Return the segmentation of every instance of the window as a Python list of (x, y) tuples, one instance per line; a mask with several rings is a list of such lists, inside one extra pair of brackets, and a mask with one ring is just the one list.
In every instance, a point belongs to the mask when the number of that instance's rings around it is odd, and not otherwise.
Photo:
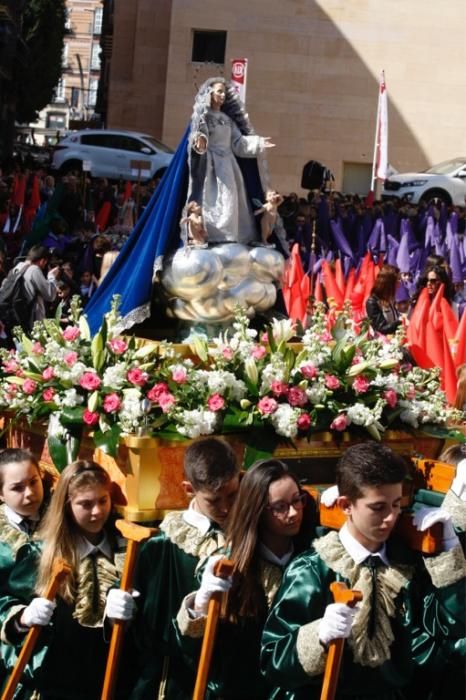
[(65, 81), (62, 79), (60, 79), (55, 89), (54, 94), (54, 101), (58, 102), (62, 102), (65, 101)]
[(93, 43), (92, 45), (91, 64), (91, 70), (100, 70), (101, 64), (100, 55), (101, 51), (100, 46), (98, 43)]
[(91, 106), (95, 106), (95, 105), (97, 101), (97, 96), (98, 86), (99, 82), (98, 79), (91, 79), (89, 85), (89, 92), (88, 105)]
[(79, 106), (79, 97), (80, 91), (78, 87), (72, 87), (71, 90), (71, 107), (76, 108)]
[(93, 33), (98, 35), (101, 34), (102, 30), (102, 24), (103, 8), (101, 7), (95, 9), (94, 20)]
[(65, 43), (63, 48), (62, 57), (62, 67), (66, 67), (68, 66), (69, 58), (69, 44)]
[(225, 55), (227, 32), (223, 31), (193, 30), (193, 38), (192, 61), (205, 63), (210, 62), (223, 64), (225, 60)]
[(66, 115), (63, 113), (58, 113), (48, 112), (46, 122), (46, 127), (50, 129), (62, 129), (66, 128)]

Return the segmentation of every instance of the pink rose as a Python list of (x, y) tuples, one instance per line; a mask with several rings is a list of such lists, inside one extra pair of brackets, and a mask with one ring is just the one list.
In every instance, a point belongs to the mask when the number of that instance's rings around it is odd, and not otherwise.
[(346, 415), (342, 414), (339, 414), (333, 421), (330, 426), (330, 430), (331, 429), (339, 431), (344, 431), (348, 425), (348, 421)]
[(48, 367), (43, 370), (42, 374), (42, 378), (46, 381), (50, 381), (55, 375), (54, 370), (52, 367)]
[(390, 407), (390, 408), (394, 408), (397, 404), (398, 402), (398, 398), (396, 393), (395, 390), (391, 389), (387, 389), (384, 393), (384, 397), (387, 403)]
[(32, 350), (33, 354), (35, 354), (40, 355), (44, 353), (44, 348), (40, 342), (39, 341), (35, 341), (32, 346)]
[(268, 344), (269, 342), (269, 337), (267, 332), (264, 332), (261, 337), (261, 342)]
[(119, 338), (114, 338), (108, 342), (108, 345), (114, 354), (119, 355), (123, 354), (128, 348), (128, 344), (123, 339)]
[(326, 376), (325, 374), (325, 385), (328, 389), (335, 390), (339, 388), (340, 386), (340, 380), (334, 375), (327, 374)]
[(266, 352), (267, 352), (265, 347), (261, 345), (256, 345), (253, 350), (251, 354), (253, 358), (257, 360), (261, 360), (266, 354)]
[(65, 341), (69, 341), (71, 342), (76, 340), (80, 335), (80, 331), (79, 327), (75, 326), (67, 326), (64, 330), (62, 334)]
[(222, 351), (222, 354), (225, 359), (230, 360), (234, 357), (234, 353), (232, 349), (229, 347), (224, 347)]
[(3, 366), (5, 373), (9, 373), (14, 374), (21, 368), (15, 359), (9, 359), (9, 360), (4, 361)]
[(217, 393), (216, 393), (208, 398), (207, 403), (209, 410), (215, 412), (223, 409), (225, 405), (225, 401), (223, 397)]
[(112, 393), (105, 396), (103, 403), (103, 407), (104, 411), (108, 413), (112, 413), (118, 411), (121, 405), (121, 401), (119, 397), (116, 393)]
[(83, 413), (83, 422), (88, 425), (91, 426), (96, 425), (99, 421), (99, 414), (95, 412), (92, 412), (87, 409), (85, 409)]
[(357, 376), (352, 385), (355, 392), (359, 394), (365, 393), (369, 390), (370, 382), (366, 377), (362, 376)]
[(76, 363), (78, 359), (78, 355), (77, 352), (73, 351), (68, 351), (64, 356), (64, 360), (65, 364), (69, 367), (71, 367)]
[(175, 398), (172, 393), (167, 392), (160, 395), (158, 402), (161, 409), (163, 413), (168, 413), (173, 406), (176, 402)]
[(301, 407), (305, 405), (308, 401), (307, 396), (304, 390), (303, 390), (298, 387), (291, 387), (288, 393), (288, 401), (290, 405), (295, 407), (297, 406)]
[(51, 387), (49, 387), (44, 390), (42, 394), (44, 401), (49, 402), (53, 400), (55, 394), (55, 390)]
[(272, 398), (268, 397), (264, 397), (260, 399), (257, 405), (259, 412), (264, 415), (268, 415), (273, 413), (277, 410), (278, 404), (276, 400)]
[(183, 367), (176, 367), (176, 368), (172, 370), (172, 379), (175, 383), (179, 384), (183, 384), (186, 382), (187, 376), (187, 372), (185, 368)]
[(333, 338), (330, 332), (326, 330), (322, 332), (322, 333), (320, 336), (320, 340), (323, 342), (330, 342), (334, 339)]
[(289, 388), (288, 384), (286, 382), (282, 382), (276, 380), (271, 383), (271, 389), (273, 393), (277, 396), (285, 396), (288, 394)]
[(309, 414), (305, 413), (302, 413), (298, 418), (297, 422), (297, 426), (299, 430), (306, 431), (310, 428), (311, 424), (311, 418)]
[(168, 393), (168, 385), (164, 382), (159, 382), (152, 387), (147, 393), (147, 397), (150, 401), (157, 402), (162, 394)]
[(318, 372), (316, 367), (311, 364), (309, 364), (301, 366), (300, 370), (303, 376), (307, 379), (313, 379), (317, 376)]
[(37, 386), (37, 384), (34, 380), (30, 379), (26, 379), (23, 384), (22, 389), (23, 387), (23, 392), (28, 395), (32, 395), (36, 390)]
[(101, 384), (101, 380), (95, 373), (91, 372), (84, 372), (79, 381), (80, 386), (86, 390), (93, 391), (99, 388)]
[(143, 386), (147, 382), (148, 378), (148, 374), (140, 369), (136, 367), (137, 368), (130, 369), (127, 373), (127, 378), (129, 382), (137, 386)]

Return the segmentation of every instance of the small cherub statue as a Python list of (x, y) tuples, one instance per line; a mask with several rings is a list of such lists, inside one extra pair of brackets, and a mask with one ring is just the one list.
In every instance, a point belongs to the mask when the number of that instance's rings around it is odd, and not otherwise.
[(278, 213), (278, 208), (284, 199), (279, 193), (274, 190), (268, 190), (266, 193), (266, 202), (258, 209), (254, 211), (254, 215), (262, 214), (261, 225), (261, 233), (262, 243), (269, 246), (268, 241), (272, 234), (277, 221)]
[(187, 204), (184, 217), (180, 220), (180, 225), (187, 225), (187, 241), (188, 245), (207, 246), (207, 232), (204, 226), (202, 211), (202, 206), (193, 200)]

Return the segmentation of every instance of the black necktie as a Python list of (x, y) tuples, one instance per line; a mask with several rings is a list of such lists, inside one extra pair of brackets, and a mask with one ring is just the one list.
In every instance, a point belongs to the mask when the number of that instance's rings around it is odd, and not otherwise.
[(27, 518), (23, 518), (21, 522), (21, 526), (24, 532), (29, 536), (33, 534), (35, 527), (36, 523), (32, 520), (31, 519), (26, 517)]
[(370, 569), (372, 582), (371, 603), (368, 632), (368, 636), (371, 640), (374, 636), (376, 621), (377, 590), (377, 567), (383, 566), (383, 562), (379, 556), (373, 556), (371, 555), (364, 560), (363, 564)]
[(91, 562), (93, 584), (92, 597), (92, 610), (94, 614), (98, 613), (100, 596), (99, 595), (99, 583), (97, 561), (99, 554), (98, 550), (96, 550), (89, 554)]

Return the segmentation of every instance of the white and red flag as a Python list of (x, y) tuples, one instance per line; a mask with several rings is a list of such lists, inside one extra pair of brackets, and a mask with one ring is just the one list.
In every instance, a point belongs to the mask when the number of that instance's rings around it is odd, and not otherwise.
[(388, 102), (386, 85), (384, 71), (382, 71), (379, 86), (378, 104), (374, 150), (371, 184), (371, 193), (375, 193), (376, 180), (385, 180), (388, 174)]
[(239, 94), (241, 100), (245, 105), (246, 99), (246, 92), (247, 72), (248, 58), (231, 59), (231, 80)]

